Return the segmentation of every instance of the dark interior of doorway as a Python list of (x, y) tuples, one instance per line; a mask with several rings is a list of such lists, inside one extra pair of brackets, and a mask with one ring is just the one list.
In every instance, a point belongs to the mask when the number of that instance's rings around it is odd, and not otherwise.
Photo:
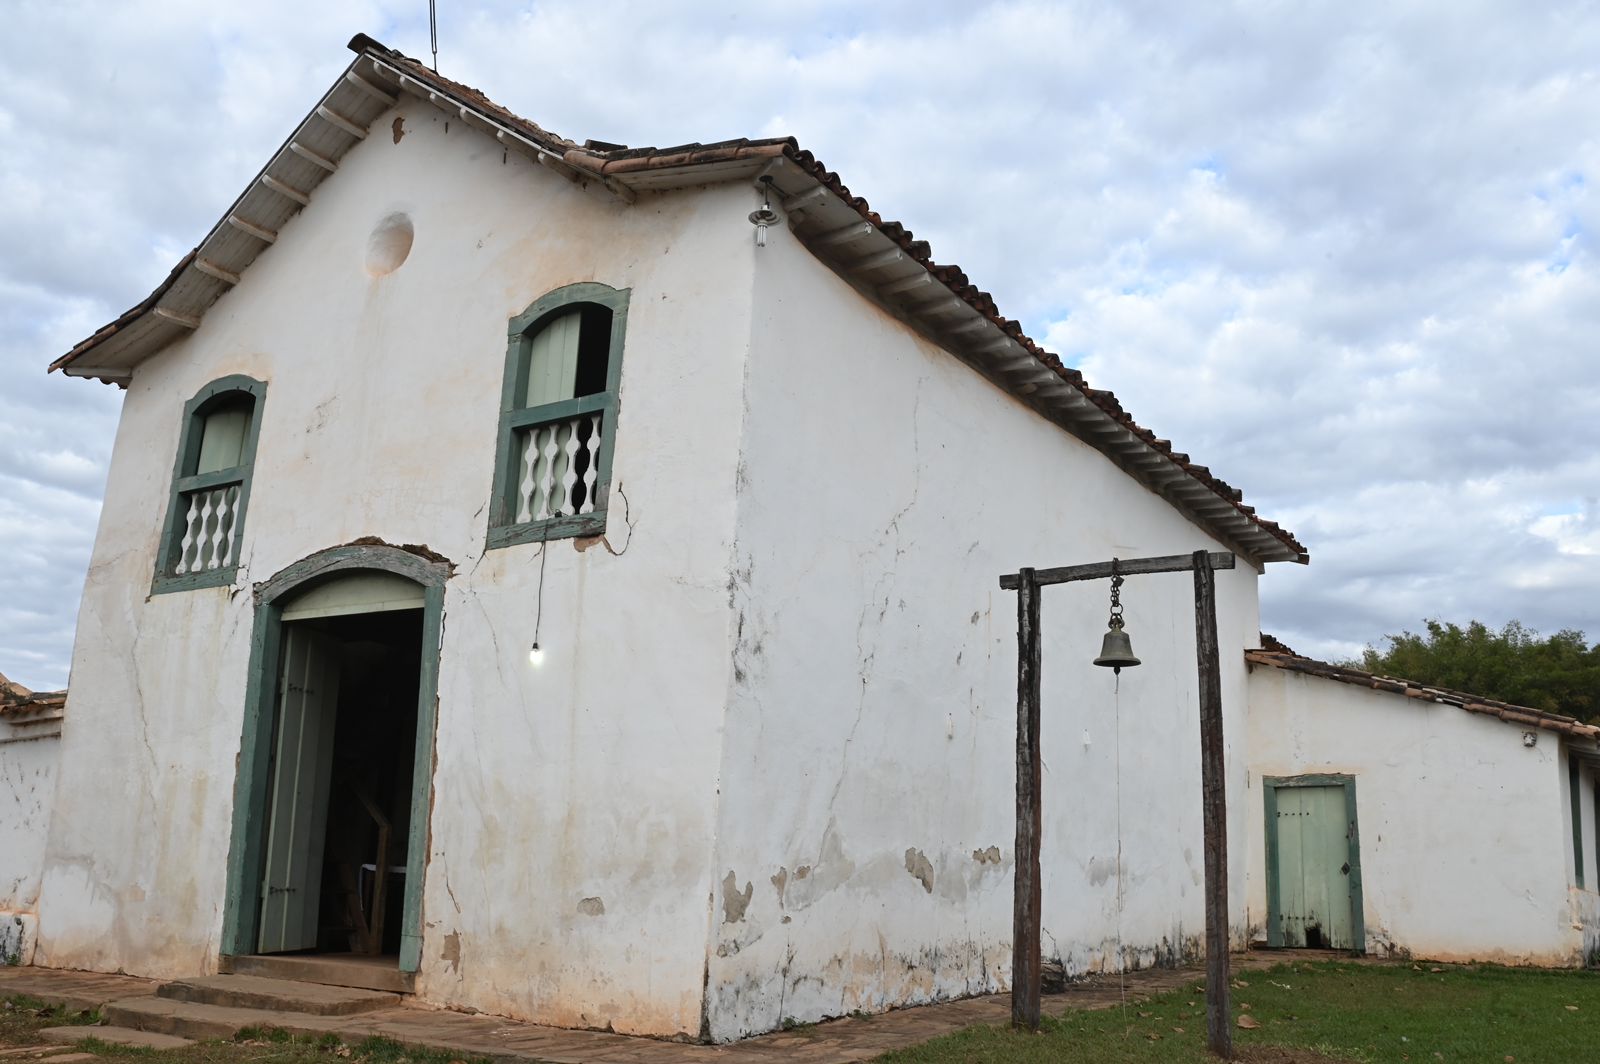
[(323, 848), (317, 952), (396, 957), (400, 946), (414, 767), (422, 634), (422, 610), (412, 609), (293, 621), (334, 638), (339, 644), (339, 686)]

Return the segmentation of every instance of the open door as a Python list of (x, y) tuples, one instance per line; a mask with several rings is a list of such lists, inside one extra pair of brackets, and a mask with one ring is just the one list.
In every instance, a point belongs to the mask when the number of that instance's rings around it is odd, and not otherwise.
[(1337, 776), (1264, 779), (1267, 801), (1268, 942), (1274, 947), (1364, 950), (1364, 935), (1353, 778)]
[(270, 771), (269, 820), (261, 898), (258, 952), (270, 953), (312, 949), (317, 946), (324, 845), (338, 699), (340, 650), (336, 641), (302, 625), (285, 625), (282, 665), (278, 685), (278, 710)]

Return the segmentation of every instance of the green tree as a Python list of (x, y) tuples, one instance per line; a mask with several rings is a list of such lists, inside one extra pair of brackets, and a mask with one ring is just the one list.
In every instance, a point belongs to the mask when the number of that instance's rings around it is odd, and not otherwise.
[(1475, 620), (1464, 626), (1428, 619), (1425, 635), (1408, 631), (1384, 636), (1388, 648), (1381, 651), (1369, 644), (1356, 666), (1366, 671), (1571, 716), (1588, 721), (1600, 717), (1600, 643), (1589, 647), (1583, 632), (1567, 629), (1546, 637), (1514, 620), (1497, 630)]

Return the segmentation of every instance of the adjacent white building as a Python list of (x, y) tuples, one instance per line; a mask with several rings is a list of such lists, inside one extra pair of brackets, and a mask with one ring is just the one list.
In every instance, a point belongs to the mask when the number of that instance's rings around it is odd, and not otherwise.
[(55, 788), (64, 706), (64, 692), (34, 692), (0, 675), (0, 964), (30, 964), (36, 940), (40, 876)]
[(1249, 852), (1247, 902), (1254, 939), (1271, 946), (1324, 945), (1398, 956), (1564, 966), (1593, 963), (1600, 943), (1600, 794), (1596, 790), (1600, 728), (1566, 717), (1306, 659), (1280, 647), (1249, 652), (1248, 774)]
[[(6, 905), (37, 920), (36, 964), (165, 977), (244, 969), (403, 989), (426, 1001), (559, 1025), (722, 1041), (800, 1021), (1001, 989), (1010, 975), (1016, 604), (996, 579), (1023, 566), (1228, 549), (1240, 563), (1218, 575), (1234, 938), (1241, 948), (1265, 919), (1261, 775), (1356, 774), (1364, 810), (1384, 792), (1366, 777), (1399, 767), (1333, 756), (1319, 710), (1287, 704), (1245, 661), (1259, 640), (1257, 580), (1269, 562), (1307, 560), (1301, 545), (1001, 317), (990, 298), (787, 139), (637, 149), (564, 140), (363, 36), (355, 59), (202, 242), (150, 296), (52, 366), (126, 389), (75, 646), (55, 808), (25, 818), (40, 851)], [(1123, 601), (1144, 667), (1120, 679), (1089, 665), (1106, 617), (1102, 587), (1059, 588), (1044, 599), (1045, 950), (1071, 970), (1170, 963), (1197, 955), (1204, 926), (1191, 584), (1181, 575), (1131, 581)], [(1434, 943), (1374, 882), (1395, 845), (1363, 821), (1367, 942)], [(1554, 737), (1516, 766), (1554, 779)]]

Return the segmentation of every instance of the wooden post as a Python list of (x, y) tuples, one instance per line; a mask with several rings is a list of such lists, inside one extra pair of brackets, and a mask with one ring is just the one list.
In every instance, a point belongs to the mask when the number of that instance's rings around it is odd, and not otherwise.
[(1205, 551), (1196, 551), (1194, 557), (1195, 614), (1201, 744), (1207, 973), (1206, 990), (1208, 1045), (1211, 1051), (1226, 1060), (1232, 1060), (1228, 911), (1225, 766), (1214, 574)]
[(1042, 823), (1042, 761), (1040, 747), (1040, 589), (1033, 568), (1022, 568), (1018, 575), (1018, 705), (1016, 775), (1016, 833), (1014, 862), (1013, 972), (1012, 977), (1012, 1025), (1018, 1029), (1038, 1030), (1040, 1018), (1041, 969), (1041, 906), (1040, 835)]

